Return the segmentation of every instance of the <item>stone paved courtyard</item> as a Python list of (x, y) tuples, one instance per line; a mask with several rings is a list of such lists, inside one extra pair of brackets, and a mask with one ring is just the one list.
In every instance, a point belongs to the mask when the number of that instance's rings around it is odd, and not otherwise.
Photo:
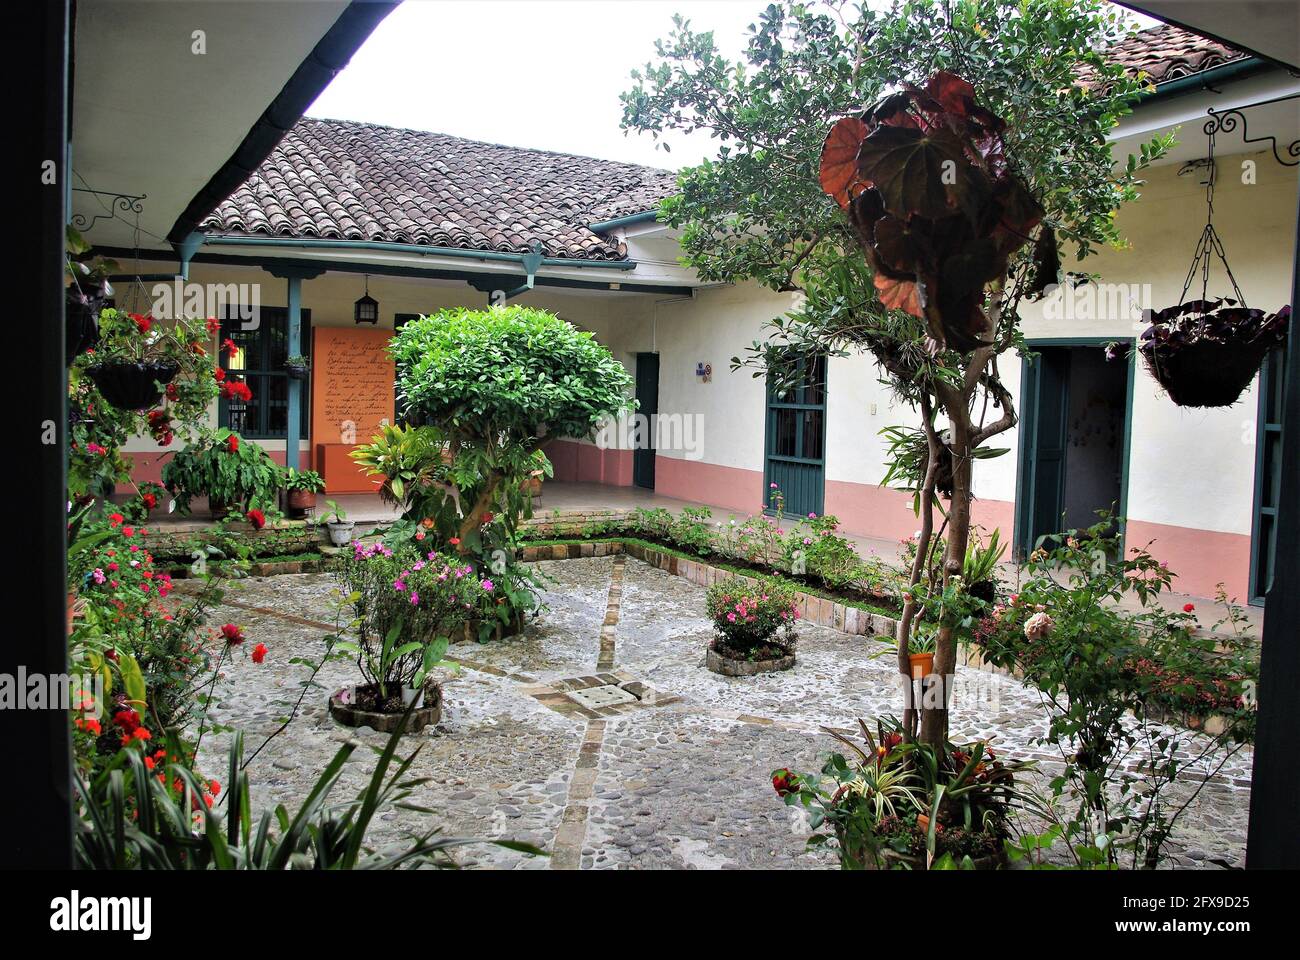
[[(790, 672), (747, 678), (717, 677), (702, 666), (711, 628), (703, 613), (704, 589), (633, 559), (609, 556), (537, 563), (549, 580), (546, 611), (520, 636), (488, 644), (456, 644), (448, 655), (462, 667), (445, 675), (443, 720), (404, 742), (421, 750), (412, 772), (428, 779), (411, 800), (434, 810), (447, 835), (522, 839), (550, 852), (549, 858), (527, 858), (489, 845), (466, 848), (457, 854), (462, 865), (522, 868), (789, 868), (834, 866), (833, 856), (805, 851), (806, 826), (774, 796), (768, 776), (775, 767), (814, 770), (836, 742), (819, 727), (852, 728), (856, 718), (898, 712), (893, 650), (874, 637), (853, 636), (802, 623), (798, 664)], [(213, 718), (243, 728), (249, 754), (288, 714), (310, 669), (290, 659), (320, 656), (333, 619), (328, 573), (250, 579), (233, 584), (218, 617), (243, 625), (251, 642), (265, 642), (271, 651), (262, 666), (237, 657), (217, 685)], [(282, 802), (293, 808), (340, 745), (350, 740), (378, 749), (384, 735), (341, 727), (325, 712), (326, 693), (357, 680), (354, 665), (334, 661), (324, 667), (295, 720), (251, 765), (255, 803)], [(1046, 728), (1038, 693), (1007, 677), (965, 669), (959, 675), (952, 722), (954, 740), (988, 738), (1002, 756), (1040, 758), (1043, 777), (1057, 768), (1043, 748), (1029, 743)], [(1173, 852), (1179, 865), (1241, 864), (1248, 810), (1250, 755), (1246, 749), (1222, 767), (1189, 808)], [(369, 837), (377, 845), (429, 825), (427, 813), (388, 810)], [(362, 788), (374, 764), (372, 751), (356, 750), (334, 797), (352, 797)], [(214, 776), (224, 772), (227, 735), (209, 736), (204, 741), (202, 766)]]

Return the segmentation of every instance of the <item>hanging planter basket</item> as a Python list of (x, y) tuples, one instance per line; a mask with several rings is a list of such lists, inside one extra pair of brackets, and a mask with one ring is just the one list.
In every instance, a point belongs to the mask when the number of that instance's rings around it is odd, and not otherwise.
[(160, 399), (165, 385), (171, 382), (179, 372), (179, 368), (175, 363), (159, 362), (110, 362), (93, 366), (87, 369), (88, 374), (106, 401), (119, 409), (130, 410), (143, 410), (154, 406)]
[(1290, 314), (1289, 306), (1274, 314), (1244, 307), (1229, 299), (1186, 303), (1155, 313), (1151, 326), (1144, 332), (1139, 347), (1147, 368), (1176, 404), (1187, 407), (1224, 407), (1234, 405), (1252, 381), (1269, 352), (1285, 340)]
[[(1207, 125), (1209, 174), (1206, 184), (1207, 217), (1177, 305), (1152, 313), (1150, 326), (1142, 333), (1138, 347), (1149, 371), (1178, 406), (1199, 408), (1232, 406), (1251, 383), (1269, 352), (1285, 339), (1290, 318), (1290, 305), (1272, 314), (1248, 306), (1228, 262), (1221, 237), (1213, 224), (1216, 171), (1214, 164), (1215, 124)], [(1235, 297), (1212, 299), (1207, 294), (1214, 259), (1218, 260)], [(1189, 300), (1187, 295), (1199, 275), (1201, 298)]]

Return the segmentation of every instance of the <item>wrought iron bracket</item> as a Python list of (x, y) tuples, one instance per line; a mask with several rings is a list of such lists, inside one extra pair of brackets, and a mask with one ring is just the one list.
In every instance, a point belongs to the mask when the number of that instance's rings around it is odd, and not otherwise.
[(83, 213), (74, 213), (70, 220), (72, 226), (80, 231), (89, 231), (99, 220), (119, 218), (119, 214), (133, 214), (137, 220), (143, 209), (142, 202), (147, 199), (147, 194), (133, 195), (73, 187), (73, 192), (90, 194), (98, 198), (108, 198), (107, 212), (90, 216)]
[(1279, 151), (1280, 145), (1276, 137), (1269, 135), (1253, 138), (1248, 136), (1247, 119), (1243, 111), (1252, 108), (1296, 99), (1300, 99), (1300, 94), (1289, 95), (1225, 110), (1217, 111), (1213, 108), (1208, 109), (1209, 118), (1205, 123), (1203, 129), (1207, 136), (1212, 137), (1221, 132), (1233, 132), (1240, 123), (1243, 144), (1267, 143), (1276, 161), (1283, 166), (1300, 166), (1300, 139), (1293, 140), (1283, 149), (1288, 159)]

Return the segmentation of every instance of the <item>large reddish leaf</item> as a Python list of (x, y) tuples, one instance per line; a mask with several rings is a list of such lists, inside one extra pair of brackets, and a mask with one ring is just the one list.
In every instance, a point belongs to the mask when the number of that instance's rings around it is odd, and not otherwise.
[(881, 303), (887, 308), (900, 309), (918, 318), (924, 318), (924, 312), (921, 304), (920, 293), (916, 282), (908, 280), (898, 280), (877, 272), (872, 279), (878, 292)]
[(885, 125), (873, 131), (864, 141), (859, 154), (859, 177), (880, 190), (886, 211), (902, 219), (915, 214), (931, 218), (943, 217), (951, 212), (953, 196), (968, 187), (970, 165), (964, 156), (963, 144), (952, 132), (945, 129), (935, 129), (923, 134), (919, 130)]
[(842, 209), (847, 208), (851, 198), (850, 189), (857, 177), (857, 160), (859, 149), (868, 132), (868, 127), (863, 121), (855, 117), (846, 117), (836, 123), (827, 136), (823, 146), (820, 168), (820, 183), (823, 190), (834, 198)]
[(926, 87), (926, 91), (944, 110), (962, 117), (966, 116), (973, 102), (975, 93), (974, 88), (969, 82), (947, 71), (939, 71), (931, 78)]

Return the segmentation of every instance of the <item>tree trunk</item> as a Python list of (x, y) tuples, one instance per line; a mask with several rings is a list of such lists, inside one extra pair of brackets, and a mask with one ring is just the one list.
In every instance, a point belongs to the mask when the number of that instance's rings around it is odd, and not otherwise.
[[(948, 534), (943, 566), (943, 584), (962, 572), (969, 539), (972, 470), (971, 443), (972, 432), (965, 399), (961, 398), (959, 409), (949, 410), (950, 430), (950, 443), (953, 455), (953, 492), (948, 515)], [(948, 725), (948, 698), (951, 692), (951, 680), (955, 676), (957, 638), (951, 625), (940, 626), (937, 637), (933, 672), (940, 689), (926, 689), (921, 712), (920, 740), (941, 753), (946, 741)]]

